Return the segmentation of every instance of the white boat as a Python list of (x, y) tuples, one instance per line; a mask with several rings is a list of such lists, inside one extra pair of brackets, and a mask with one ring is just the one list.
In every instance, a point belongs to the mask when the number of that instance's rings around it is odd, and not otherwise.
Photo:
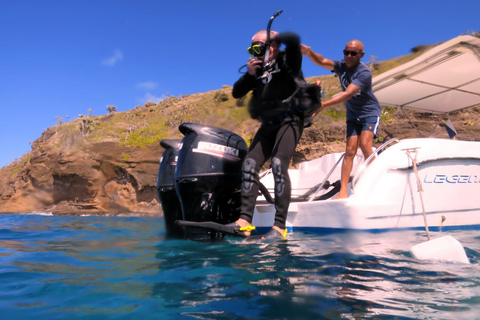
[[(381, 231), (411, 229), (426, 229), (429, 239), (428, 229), (480, 228), (480, 141), (467, 141), (427, 138), (413, 138), (400, 141), (393, 139), (376, 148), (370, 159), (364, 161), (361, 153), (355, 158), (348, 199), (333, 200), (339, 183), (342, 158), (342, 153), (331, 154), (299, 164), (299, 169), (289, 170), (292, 183), (292, 198), (287, 219), (287, 228), (291, 231), (321, 232), (339, 230)], [(185, 136), (182, 140), (166, 139), (159, 142), (165, 149), (160, 164), (157, 186), (166, 221), (167, 233), (173, 236), (197, 240), (207, 240), (230, 233), (223, 226), (238, 219), (239, 210), (242, 162), (247, 152), (247, 145), (241, 137), (227, 130), (193, 123), (183, 123), (178, 128)], [(443, 114), (480, 105), (480, 39), (469, 36), (460, 36), (435, 47), (413, 60), (374, 78), (373, 89), (381, 104)], [(252, 224), (258, 228), (271, 228), (274, 222), (275, 207), (271, 202), (274, 192), (273, 174), (267, 171), (260, 180), (269, 192), (258, 198)], [(468, 260), (463, 251), (461, 261)], [(422, 253), (429, 251), (421, 248)], [(450, 238), (445, 242), (450, 245)]]
[[(391, 140), (372, 154), (374, 158), (367, 167), (360, 154), (356, 159), (348, 198), (337, 200), (331, 199), (317, 200), (321, 194), (328, 192), (321, 185), (330, 185), (340, 178), (341, 154), (332, 154), (300, 164), (299, 170), (290, 170), (293, 192), (287, 220), (287, 229), (314, 232), (337, 229), (369, 230), (412, 229), (423, 229), (427, 226), (433, 229), (466, 228), (480, 228), (480, 142), (427, 138), (416, 138), (399, 141)], [(480, 104), (480, 39), (470, 36), (460, 36), (433, 48), (410, 62), (373, 78), (373, 89), (381, 104), (434, 113), (445, 114)], [(256, 207), (253, 224), (258, 227), (272, 227), (274, 219), (274, 206), (260, 198)], [(260, 180), (268, 189), (273, 190), (273, 178), (270, 172)]]
[[(425, 229), (424, 210), (429, 228), (471, 227), (476, 226), (480, 228), (480, 192), (480, 142), (473, 142), (443, 139), (423, 138), (419, 139), (408, 139), (397, 142), (379, 154), (370, 165), (359, 164), (350, 186), (351, 193), (348, 198), (336, 200), (331, 198), (324, 200), (312, 200), (329, 190), (314, 187), (326, 178), (335, 182), (340, 176), (340, 164), (328, 178), (324, 163), (331, 163), (333, 159), (341, 159), (341, 154), (327, 155), (319, 159), (302, 163), (298, 170), (290, 170), (293, 190), (292, 195), (293, 200), (289, 208), (286, 227), (292, 230), (298, 230), (314, 232), (328, 229), (383, 230), (405, 228)], [(256, 207), (253, 224), (258, 227), (269, 227), (273, 225), (275, 209), (273, 205), (260, 200)], [(272, 174), (267, 174), (260, 180), (266, 187), (273, 190)], [(301, 195), (313, 189), (320, 191), (304, 199)], [(414, 161), (418, 169), (415, 173)], [(424, 188), (421, 195), (419, 188)], [(417, 171), (419, 179), (417, 183)]]

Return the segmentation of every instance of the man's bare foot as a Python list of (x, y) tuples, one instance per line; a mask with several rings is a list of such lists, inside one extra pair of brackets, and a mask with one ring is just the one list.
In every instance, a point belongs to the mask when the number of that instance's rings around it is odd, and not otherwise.
[(346, 194), (342, 193), (338, 193), (336, 197), (332, 198), (335, 200), (339, 199), (343, 199), (348, 198), (348, 194), (344, 193)]

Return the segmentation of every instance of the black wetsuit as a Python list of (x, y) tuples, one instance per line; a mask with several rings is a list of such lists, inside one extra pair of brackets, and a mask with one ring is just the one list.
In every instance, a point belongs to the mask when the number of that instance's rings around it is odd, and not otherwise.
[(304, 123), (302, 114), (293, 113), (292, 103), (283, 101), (293, 95), (297, 88), (295, 77), (303, 79), (303, 75), (301, 70), (302, 56), (300, 49), (300, 40), (297, 35), (289, 33), (279, 35), (276, 40), (285, 44), (287, 48), (277, 55), (270, 82), (265, 83), (256, 76), (245, 74), (234, 84), (232, 94), (234, 98), (240, 98), (252, 90), (253, 95), (249, 105), (249, 110), (252, 117), (262, 122), (261, 126), (254, 138), (243, 164), (241, 213), (240, 218), (252, 222), (254, 209), (259, 190), (258, 179), (258, 173), (267, 160), (270, 159), (275, 181), (275, 202), (276, 212), (274, 225), (284, 230), (291, 197), (291, 184), (288, 172), (289, 164), (303, 132)]

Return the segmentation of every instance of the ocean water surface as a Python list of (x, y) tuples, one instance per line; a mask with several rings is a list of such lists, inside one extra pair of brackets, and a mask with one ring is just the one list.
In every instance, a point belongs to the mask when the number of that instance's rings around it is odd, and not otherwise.
[[(480, 230), (449, 232), (465, 246), (471, 265), (430, 261), (417, 261), (408, 251), (411, 246), (426, 241), (425, 231), (404, 231), (380, 233), (346, 233), (312, 234), (296, 232), (290, 233), (286, 241), (246, 243), (237, 237), (209, 243), (166, 239), (163, 218), (137, 217), (83, 217), (18, 214), (0, 214), (0, 319), (312, 319), (480, 319)], [(432, 237), (439, 237), (445, 234), (435, 232)]]

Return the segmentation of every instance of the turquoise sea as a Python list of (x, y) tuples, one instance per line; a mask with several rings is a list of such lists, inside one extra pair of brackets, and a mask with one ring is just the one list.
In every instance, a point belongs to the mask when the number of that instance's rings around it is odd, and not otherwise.
[[(480, 319), (480, 231), (471, 230), (449, 233), (464, 244), (471, 265), (414, 260), (408, 250), (410, 246), (427, 240), (424, 231), (404, 231), (380, 233), (332, 233), (326, 234), (290, 233), (286, 241), (246, 243), (237, 237), (209, 243), (166, 239), (163, 218), (129, 217), (82, 217), (21, 214), (0, 214), (0, 319), (288, 319)], [(431, 235), (436, 238), (444, 234), (436, 232)]]

